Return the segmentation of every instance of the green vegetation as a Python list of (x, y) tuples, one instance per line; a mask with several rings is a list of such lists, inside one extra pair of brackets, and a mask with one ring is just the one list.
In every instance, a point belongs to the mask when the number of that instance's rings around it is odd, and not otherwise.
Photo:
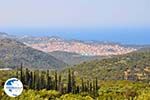
[[(150, 83), (149, 85), (150, 77), (150, 50), (144, 50), (120, 56), (116, 56), (112, 58), (100, 60), (101, 61), (97, 60), (89, 62), (85, 62), (68, 69), (69, 68), (62, 70), (64, 71), (44, 70), (33, 70), (26, 68), (21, 64), (21, 67), (14, 70), (4, 71), (0, 71), (0, 100), (56, 100), (150, 100)], [(4, 82), (9, 78), (11, 78), (12, 77), (16, 77), (18, 78), (23, 82), (24, 86), (24, 91), (19, 97), (13, 98), (8, 97), (4, 92), (3, 87)], [(4, 61), (0, 61), (1, 64), (4, 64)]]
[[(150, 98), (150, 84), (144, 82), (121, 80), (106, 80), (108, 81), (94, 79), (92, 80), (88, 80), (84, 78), (79, 79), (74, 73), (74, 71), (70, 70), (68, 70), (67, 74), (69, 75), (66, 77), (61, 76), (61, 74), (55, 71), (48, 71), (50, 70), (45, 71), (41, 71), (37, 70), (35, 71), (27, 69), (28, 68), (24, 69), (22, 67), (18, 69), (18, 71), (13, 70), (11, 71), (0, 71), (1, 75), (0, 77), (3, 77), (0, 82), (0, 99), (3, 100), (37, 100), (87, 100), (149, 100)], [(4, 92), (3, 87), (4, 82), (11, 77), (17, 77), (23, 82), (24, 86), (24, 90), (23, 92), (19, 97), (13, 98), (8, 97)]]
[[(114, 56), (113, 58), (103, 59), (99, 61), (100, 60), (96, 60), (89, 62), (85, 62), (81, 64), (74, 66), (71, 69), (76, 73), (77, 77), (83, 77), (88, 79), (92, 79), (96, 77), (101, 80), (123, 80), (124, 78), (124, 72), (128, 69), (130, 69), (133, 74), (135, 74), (150, 75), (150, 72), (146, 72), (143, 70), (150, 68), (150, 49), (147, 50), (141, 51), (139, 51), (135, 52), (120, 56)], [(68, 69), (66, 69), (62, 71), (66, 77), (66, 73)], [(135, 76), (133, 80), (136, 80), (136, 78)], [(148, 77), (147, 78), (148, 80)]]
[(98, 91), (98, 92), (97, 96), (95, 96), (85, 92), (79, 93), (63, 93), (63, 94), (58, 91), (54, 90), (40, 89), (42, 90), (28, 89), (24, 89), (23, 93), (18, 97), (14, 98), (11, 98), (4, 94), (3, 90), (0, 91), (0, 99), (3, 100), (149, 100), (150, 98), (150, 85), (146, 83), (139, 82), (123, 81), (100, 81), (99, 83), (100, 87)]
[[(90, 82), (90, 81), (82, 79), (82, 84), (79, 84), (76, 80), (76, 78), (73, 71), (69, 70), (68, 71), (68, 76), (66, 80), (67, 81), (62, 81), (61, 75), (59, 74), (55, 71), (50, 72), (49, 70), (45, 71), (41, 71), (37, 70), (35, 71), (31, 71), (28, 69), (23, 69), (21, 64), (21, 66), (17, 71), (13, 71), (16, 73), (12, 73), (11, 71), (8, 71), (9, 75), (14, 77), (14, 76), (20, 79), (22, 82), (24, 86), (25, 91), (24, 94), (22, 98), (22, 95), (18, 98), (21, 99), (27, 96), (24, 96), (24, 95), (28, 95), (31, 93), (33, 92), (33, 95), (37, 95), (39, 92), (39, 96), (36, 97), (39, 99), (45, 98), (52, 99), (59, 97), (62, 99), (66, 98), (66, 99), (71, 97), (72, 98), (77, 96), (79, 98), (84, 98), (84, 99), (89, 98), (93, 98), (91, 97), (88, 97), (88, 95), (94, 96), (93, 97), (94, 98), (98, 96), (98, 88), (99, 90), (98, 84), (98, 80), (96, 79)], [(3, 94), (5, 93), (1, 90), (1, 96), (2, 100), (8, 98), (10, 98)], [(81, 96), (82, 95), (85, 95), (86, 97), (85, 98)], [(4, 80), (2, 84), (1, 83), (1, 88), (3, 83), (4, 85)], [(28, 98), (32, 97), (33, 96), (29, 96)], [(29, 92), (29, 94), (27, 93)], [(78, 94), (82, 94), (80, 95)]]
[(61, 74), (59, 74), (55, 71), (50, 72), (49, 70), (45, 71), (41, 71), (37, 70), (35, 71), (31, 71), (27, 68), (24, 70), (21, 65), (21, 67), (20, 69), (16, 71), (16, 77), (20, 79), (24, 85), (25, 88), (28, 89), (40, 90), (44, 89), (49, 90), (54, 90), (58, 91), (62, 94), (71, 93), (76, 94), (85, 92), (96, 96), (97, 93), (98, 95), (98, 88), (99, 90), (98, 82), (97, 78), (92, 80), (92, 81), (87, 80), (83, 79), (81, 79), (81, 84), (78, 83), (75, 76), (73, 71), (69, 70), (68, 71), (68, 77), (63, 79), (66, 79), (63, 82)]
[(85, 61), (92, 61), (97, 59), (101, 60), (100, 59), (106, 58), (107, 57), (97, 56), (86, 56), (75, 53), (66, 52), (62, 51), (53, 51), (55, 52), (50, 52), (49, 54), (62, 61), (68, 64), (69, 65), (73, 65), (83, 63)]
[(24, 65), (30, 67), (28, 68), (37, 69), (58, 69), (58, 68), (60, 69), (66, 66), (66, 64), (62, 61), (59, 60), (52, 56), (48, 54), (34, 49), (27, 46), (26, 45), (15, 40), (4, 38), (6, 39), (1, 39), (0, 37), (0, 68), (7, 67), (11, 68), (15, 68), (21, 64), (19, 63), (23, 63)]

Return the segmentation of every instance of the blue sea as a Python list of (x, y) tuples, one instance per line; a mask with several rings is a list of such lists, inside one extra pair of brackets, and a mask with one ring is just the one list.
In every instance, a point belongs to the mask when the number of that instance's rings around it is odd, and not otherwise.
[(109, 28), (101, 29), (103, 28), (87, 29), (89, 28), (81, 29), (63, 29), (41, 28), (13, 28), (9, 29), (5, 28), (1, 29), (0, 27), (0, 31), (3, 32), (5, 32), (12, 35), (22, 35), (39, 36), (58, 36), (65, 39), (69, 39), (84, 40), (88, 40), (103, 41), (116, 42), (124, 44), (150, 44), (150, 28)]

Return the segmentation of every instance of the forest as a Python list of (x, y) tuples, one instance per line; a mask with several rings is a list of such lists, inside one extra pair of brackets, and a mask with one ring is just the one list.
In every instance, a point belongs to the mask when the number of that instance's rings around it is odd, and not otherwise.
[[(11, 71), (1, 71), (1, 75), (0, 76), (4, 76), (0, 81), (0, 99), (3, 100), (54, 100), (149, 100), (150, 98), (150, 84), (149, 84), (145, 82), (136, 81), (122, 80), (98, 80), (97, 78), (93, 79), (92, 80), (79, 77), (76, 77), (76, 76), (73, 70), (69, 69), (68, 70), (67, 75), (69, 76), (65, 77), (59, 73), (61, 72), (46, 70), (48, 71), (34, 70), (30, 70), (27, 68), (23, 68), (21, 64), (21, 67), (15, 70)], [(3, 85), (5, 81), (5, 80), (10, 77), (16, 77), (20, 79), (23, 83), (24, 85), (24, 89), (23, 94), (15, 98), (8, 97), (5, 93), (3, 89)]]
[[(81, 64), (73, 66), (73, 67), (66, 68), (63, 70), (54, 70), (50, 69), (45, 70), (31, 69), (25, 66), (21, 63), (21, 65), (15, 69), (4, 71), (0, 71), (0, 78), (1, 76), (0, 83), (0, 100), (56, 100), (150, 100), (150, 86), (149, 82), (150, 78), (150, 68), (149, 70), (150, 64), (150, 51), (146, 50), (142, 51), (135, 52), (121, 56), (116, 56), (112, 58), (105, 59), (92, 61), (90, 62), (85, 62)], [(13, 78), (11, 77), (15, 77), (21, 80), (24, 86), (24, 88), (23, 93), (19, 96), (15, 98), (12, 98), (6, 95), (3, 89), (3, 86), (5, 82), (8, 78)]]

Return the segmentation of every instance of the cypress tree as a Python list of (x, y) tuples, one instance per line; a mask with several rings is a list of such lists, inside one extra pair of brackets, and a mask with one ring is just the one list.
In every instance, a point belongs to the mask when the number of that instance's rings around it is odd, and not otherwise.
[(84, 91), (87, 92), (88, 91), (87, 82), (85, 82), (84, 85)]
[(58, 85), (57, 80), (57, 71), (55, 71), (55, 90), (59, 90), (58, 89), (57, 83)]
[(49, 76), (48, 75), (47, 87), (48, 90), (51, 90), (52, 88), (52, 78)]
[(72, 89), (72, 93), (75, 93), (76, 85), (74, 84), (76, 84), (75, 80), (74, 71), (72, 71), (72, 86), (71, 84)]
[(31, 70), (30, 75), (29, 85), (30, 89), (33, 89), (32, 85), (33, 87), (33, 74)]
[(39, 79), (39, 87), (40, 89), (44, 89), (45, 87), (45, 80), (44, 73), (43, 70), (40, 74)]
[(61, 88), (61, 75), (59, 75), (58, 80), (58, 89), (60, 92)]
[(95, 97), (95, 93), (96, 89), (95, 86), (96, 88), (95, 81), (95, 80), (93, 80), (93, 93)]
[(95, 88), (96, 88), (96, 93), (98, 90), (98, 80), (96, 76)]
[(34, 71), (33, 80), (33, 88), (36, 89), (36, 71)]
[(46, 85), (46, 89), (49, 90), (50, 88), (50, 80), (51, 80), (49, 76), (49, 70), (47, 70), (46, 75), (47, 82)]
[(30, 81), (29, 75), (29, 71), (27, 67), (26, 69), (25, 80), (25, 84), (28, 85), (29, 85), (29, 79)]
[(92, 91), (92, 83), (90, 81), (90, 85), (89, 90), (91, 94)]
[(34, 88), (35, 90), (39, 90), (39, 86), (40, 84), (39, 81), (40, 83), (39, 74), (39, 70), (36, 70), (34, 73)]
[(87, 83), (87, 90), (85, 91), (90, 92), (90, 84), (88, 79), (86, 83)]
[(63, 84), (61, 80), (61, 75), (59, 75), (58, 84), (59, 87), (58, 88), (59, 92), (62, 93), (63, 93)]
[(96, 77), (94, 81), (93, 79), (93, 92), (94, 96), (97, 96), (98, 94), (98, 81)]
[(96, 76), (95, 83), (95, 96), (98, 96), (98, 80)]
[(22, 83), (23, 81), (23, 67), (21, 62), (20, 73), (20, 79)]
[(37, 76), (36, 83), (37, 84), (36, 89), (39, 90), (40, 88), (40, 78), (39, 74), (40, 76), (40, 71), (38, 69), (36, 75)]
[(82, 80), (81, 86), (82, 84), (81, 88), (81, 90), (83, 93), (85, 89), (84, 84), (83, 77), (82, 79), (81, 82)]
[(67, 93), (70, 93), (72, 90), (71, 84), (72, 86), (71, 81), (71, 72), (69, 68), (68, 73), (68, 84), (67, 89)]
[(16, 76), (16, 78), (19, 78), (18, 67), (17, 65)]
[(76, 86), (76, 93), (75, 91), (76, 94), (80, 92), (80, 87), (78, 86)]
[(64, 85), (61, 81), (61, 89), (60, 87), (61, 91), (60, 89), (61, 94), (65, 93), (66, 91), (66, 89), (64, 89)]

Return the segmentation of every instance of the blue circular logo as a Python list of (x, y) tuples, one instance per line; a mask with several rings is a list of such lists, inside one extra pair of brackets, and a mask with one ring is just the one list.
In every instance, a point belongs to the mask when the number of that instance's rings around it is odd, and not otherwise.
[(23, 85), (21, 81), (19, 79), (15, 78), (10, 78), (12, 79), (8, 79), (5, 83), (4, 86), (4, 90), (7, 95), (11, 97), (16, 97), (20, 95), (22, 93), (23, 89)]

